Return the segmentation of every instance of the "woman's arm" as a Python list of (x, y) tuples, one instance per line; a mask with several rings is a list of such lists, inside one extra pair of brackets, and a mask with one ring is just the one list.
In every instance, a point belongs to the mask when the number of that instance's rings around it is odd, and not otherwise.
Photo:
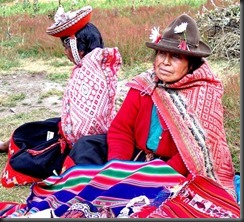
[(126, 160), (130, 160), (133, 154), (134, 149), (135, 145), (135, 140), (134, 129), (135, 123), (138, 113), (140, 106), (140, 92), (134, 89), (130, 89), (122, 105), (114, 119), (111, 124), (109, 128), (107, 137), (108, 145), (108, 160), (115, 159)]

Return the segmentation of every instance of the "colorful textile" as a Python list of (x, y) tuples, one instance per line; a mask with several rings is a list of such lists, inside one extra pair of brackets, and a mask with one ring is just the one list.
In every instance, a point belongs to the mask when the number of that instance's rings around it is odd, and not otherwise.
[(166, 123), (179, 152), (187, 168), (191, 174), (207, 176), (218, 182), (227, 189), (230, 194), (235, 198), (234, 177), (234, 169), (230, 151), (227, 145), (226, 137), (223, 122), (223, 109), (222, 105), (223, 87), (219, 79), (214, 75), (205, 60), (203, 65), (192, 73), (185, 75), (182, 79), (175, 83), (157, 86), (157, 78), (153, 70), (149, 70), (135, 77), (128, 85), (133, 88), (141, 91), (141, 95), (151, 95), (155, 104)]
[(195, 177), (181, 184), (180, 189), (170, 198), (165, 201), (153, 212), (149, 214), (147, 218), (240, 218), (240, 209), (237, 203), (227, 191), (215, 181), (209, 178), (201, 176), (195, 176)]
[(9, 214), (6, 212), (0, 216), (6, 218), (11, 218), (23, 216), (23, 211), (26, 216), (49, 208), (53, 208), (55, 215), (59, 217), (63, 215), (73, 204), (87, 201), (94, 205), (101, 213), (101, 209), (109, 208), (116, 217), (119, 214), (120, 210), (125, 207), (128, 202), (133, 198), (144, 194), (150, 201), (153, 201), (163, 187), (172, 187), (184, 180), (183, 176), (179, 174), (163, 161), (155, 158), (155, 160), (148, 162), (118, 161), (114, 160), (109, 162), (103, 166), (76, 166), (69, 169), (63, 174), (59, 176), (52, 176), (41, 182), (36, 183), (32, 187), (31, 193), (27, 200), (27, 204), (25, 210), (19, 210), (13, 213)]
[(93, 206), (93, 205), (86, 201), (83, 202), (79, 203), (77, 203), (73, 204), (61, 217), (62, 218), (99, 218), (99, 213), (96, 207)]
[(26, 213), (25, 206), (26, 208), (26, 204), (19, 204), (16, 202), (0, 202), (0, 218), (2, 217), (6, 217), (3, 215), (8, 215), (13, 213), (17, 211), (21, 214), (21, 213), (24, 214)]
[(130, 202), (121, 210), (119, 215), (116, 217), (121, 218), (145, 218), (152, 212), (158, 208), (162, 203), (163, 202), (167, 200), (173, 193), (171, 190), (164, 187), (163, 187), (161, 191), (160, 191), (152, 202), (145, 196), (143, 195), (136, 197), (130, 200)]
[(115, 115), (115, 96), (117, 84), (117, 72), (119, 71), (122, 61), (120, 54), (117, 48), (105, 48), (104, 49), (98, 48), (89, 53), (82, 59), (80, 64), (74, 68), (72, 74), (66, 87), (63, 99), (61, 122), (63, 133), (68, 142), (73, 145), (80, 137), (86, 135), (106, 133), (109, 126)]

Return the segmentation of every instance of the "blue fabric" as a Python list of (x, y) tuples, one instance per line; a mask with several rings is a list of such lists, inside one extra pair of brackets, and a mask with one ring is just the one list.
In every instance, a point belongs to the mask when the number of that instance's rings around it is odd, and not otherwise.
[(159, 119), (155, 105), (153, 105), (151, 117), (151, 121), (149, 135), (147, 142), (147, 147), (153, 151), (156, 151), (158, 147), (159, 141), (160, 141), (159, 138), (162, 134), (163, 133), (163, 129), (159, 120)]
[[(177, 172), (163, 161), (158, 159), (147, 162), (122, 161), (114, 160), (109, 162), (104, 165), (91, 165), (83, 166), (77, 165), (69, 169), (59, 176), (53, 176), (48, 178), (41, 183), (33, 184), (31, 193), (27, 200), (27, 206), (26, 211), (33, 213), (50, 208), (54, 209), (55, 215), (59, 217), (68, 211), (69, 207), (76, 202), (80, 203), (87, 201), (99, 209), (104, 206), (109, 207), (117, 217), (120, 212), (131, 199), (138, 196), (145, 195), (151, 202), (155, 199), (153, 203), (156, 207), (157, 206), (170, 195), (164, 186), (165, 182), (169, 187), (176, 185), (185, 178)], [(9, 217), (17, 217), (22, 216), (21, 212), (17, 210)]]
[(159, 207), (172, 193), (167, 188), (163, 187), (162, 188), (162, 189), (158, 194), (151, 204), (153, 206)]
[(237, 198), (237, 202), (240, 206), (240, 175), (235, 175), (234, 180), (235, 187)]

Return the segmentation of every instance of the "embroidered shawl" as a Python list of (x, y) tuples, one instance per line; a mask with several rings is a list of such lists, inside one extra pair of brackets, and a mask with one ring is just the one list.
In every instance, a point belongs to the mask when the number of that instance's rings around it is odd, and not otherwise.
[(227, 145), (226, 137), (223, 122), (223, 110), (222, 103), (223, 87), (221, 82), (213, 73), (205, 60), (203, 65), (192, 73), (185, 75), (182, 79), (175, 83), (162, 85), (161, 87), (157, 87), (156, 75), (152, 69), (148, 70), (133, 78), (127, 85), (133, 88), (140, 90), (142, 95), (147, 94), (151, 95), (153, 101), (162, 117), (165, 121), (184, 163), (191, 174), (207, 176), (222, 184), (228, 192), (235, 196), (234, 186), (233, 182), (234, 176), (234, 169), (230, 151)]
[(86, 135), (106, 133), (109, 126), (116, 112), (115, 109), (115, 96), (117, 84), (117, 73), (121, 67), (122, 59), (117, 47), (113, 48), (103, 48), (105, 49), (97, 48), (95, 49), (84, 57), (79, 65), (74, 67), (72, 74), (69, 80), (64, 93), (63, 100), (61, 122), (62, 130), (65, 137), (69, 143), (73, 144), (82, 136)]

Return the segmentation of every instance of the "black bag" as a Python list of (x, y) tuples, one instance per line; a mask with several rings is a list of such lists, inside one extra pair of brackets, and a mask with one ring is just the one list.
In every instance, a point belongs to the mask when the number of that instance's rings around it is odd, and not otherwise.
[(23, 174), (37, 178), (44, 179), (52, 175), (60, 173), (63, 165), (63, 163), (70, 150), (68, 145), (65, 140), (61, 135), (59, 130), (61, 118), (53, 118), (42, 121), (39, 121), (26, 123), (17, 128), (13, 133), (12, 137), (10, 141), (10, 145), (14, 150), (18, 150), (10, 157), (9, 163), (14, 170)]
[(107, 145), (107, 135), (105, 134), (97, 134), (95, 135), (87, 135), (80, 138), (73, 146), (69, 154), (69, 156), (76, 165), (90, 165), (88, 164), (102, 165), (106, 163), (107, 161), (107, 154), (108, 150)]

